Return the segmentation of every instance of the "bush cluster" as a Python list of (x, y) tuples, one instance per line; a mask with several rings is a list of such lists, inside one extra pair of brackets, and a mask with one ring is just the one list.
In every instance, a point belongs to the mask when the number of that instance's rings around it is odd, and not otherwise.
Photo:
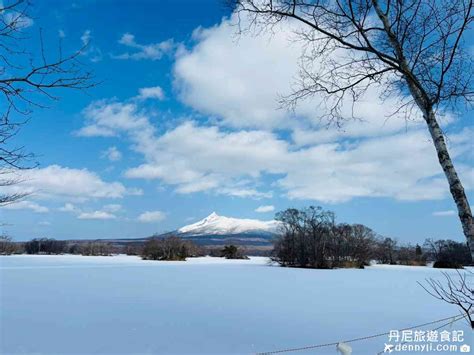
[(471, 256), (470, 251), (466, 243), (461, 243), (450, 240), (438, 240), (426, 239), (424, 246), (426, 250), (426, 254), (428, 259), (434, 262), (433, 267), (438, 268), (461, 268), (464, 266), (471, 264)]
[(184, 260), (188, 257), (198, 256), (202, 254), (199, 248), (192, 242), (183, 240), (182, 238), (173, 236), (165, 238), (154, 238), (147, 241), (144, 246), (141, 252), (142, 258), (146, 260), (166, 260), (170, 261), (177, 260)]
[(37, 239), (34, 239), (24, 244), (24, 249), (27, 254), (62, 254), (67, 252), (67, 242), (63, 241), (59, 241), (54, 239), (48, 238), (41, 238)]
[(99, 242), (85, 242), (83, 243), (76, 243), (69, 246), (68, 251), (71, 254), (78, 254), (86, 256), (109, 256), (118, 252), (113, 245), (109, 243)]
[(226, 245), (220, 252), (220, 256), (225, 258), (228, 259), (248, 259), (241, 247), (234, 245)]

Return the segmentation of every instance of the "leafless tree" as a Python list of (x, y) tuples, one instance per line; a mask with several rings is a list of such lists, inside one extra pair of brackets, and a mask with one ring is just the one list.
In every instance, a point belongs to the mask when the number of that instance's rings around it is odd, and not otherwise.
[(423, 255), (421, 247), (419, 245), (413, 246), (410, 244), (400, 246), (397, 252), (397, 260), (398, 264), (402, 265), (421, 266), (426, 266), (426, 255)]
[(382, 240), (378, 241), (376, 249), (376, 258), (380, 263), (387, 264), (396, 264), (396, 252), (398, 241), (391, 238), (387, 237)]
[(421, 283), (419, 283), (425, 291), (435, 298), (457, 306), (467, 318), (473, 330), (474, 328), (474, 288), (472, 284), (468, 282), (468, 277), (473, 277), (474, 275), (473, 271), (465, 270), (462, 272), (456, 269), (457, 275), (455, 279), (449, 274), (445, 272), (442, 273), (445, 279), (444, 282), (436, 279), (430, 278), (426, 280), (427, 285), (426, 286)]
[(13, 254), (16, 250), (16, 246), (12, 240), (12, 238), (6, 235), (0, 235), (0, 255), (8, 255)]
[(276, 213), (276, 220), (280, 221), (283, 227), (282, 234), (275, 242), (273, 254), (274, 254), (274, 260), (285, 266), (319, 268), (326, 268), (331, 267), (329, 257), (331, 253), (330, 249), (330, 241), (335, 239), (333, 233), (336, 226), (334, 213), (330, 211), (325, 211), (320, 207), (311, 206), (300, 210), (292, 208)]
[[(57, 92), (62, 89), (70, 89), (83, 90), (95, 85), (92, 73), (86, 70), (79, 59), (86, 46), (68, 55), (63, 54), (61, 43), (59, 41), (57, 53), (53, 58), (47, 54), (48, 50), (45, 44), (42, 29), (38, 31), (28, 29), (33, 21), (29, 16), (30, 4), (28, 0), (7, 0), (0, 3), (0, 132), (0, 187), (10, 186), (20, 182), (15, 175), (15, 171), (36, 167), (35, 163), (31, 161), (32, 155), (25, 151), (24, 147), (15, 147), (11, 141), (18, 133), (21, 127), (28, 121), (28, 117), (35, 108), (45, 108), (50, 101), (58, 100)], [(7, 193), (0, 194), (0, 206), (14, 202), (26, 195), (22, 193)], [(34, 41), (38, 41), (39, 49), (37, 53), (32, 52)]]
[(471, 209), (462, 184), (451, 159), (439, 121), (440, 112), (459, 109), (463, 105), (471, 106), (473, 98), (473, 60), (463, 39), (473, 20), (472, 12), (473, 0), (440, 1), (434, 0), (235, 0), (235, 10), (241, 20), (245, 14), (249, 21), (239, 21), (241, 29), (272, 30), (277, 23), (287, 20), (297, 24), (296, 36), (307, 46), (301, 58), (301, 74), (294, 92), (282, 100), (284, 104), (293, 107), (301, 100), (318, 95), (322, 97), (328, 109), (327, 119), (339, 125), (344, 118), (341, 109), (346, 100), (356, 102), (372, 85), (384, 87), (382, 99), (395, 94), (400, 98), (400, 105), (393, 114), (404, 114), (407, 119), (415, 112), (421, 113), (436, 149), (439, 162), (447, 178), (452, 196), (456, 204), (463, 231), (474, 258), (474, 230)]
[(84, 243), (79, 246), (78, 251), (81, 255), (88, 256), (109, 256), (115, 253), (116, 253), (116, 251), (113, 245), (109, 243), (96, 241), (97, 242), (90, 242)]
[(336, 224), (334, 212), (326, 211), (319, 207), (312, 206), (300, 210), (289, 209), (277, 213), (276, 219), (282, 222), (283, 227), (282, 234), (275, 241), (271, 259), (283, 266), (309, 268), (363, 267), (368, 264), (373, 255), (376, 238), (376, 234), (369, 228), (362, 225)]

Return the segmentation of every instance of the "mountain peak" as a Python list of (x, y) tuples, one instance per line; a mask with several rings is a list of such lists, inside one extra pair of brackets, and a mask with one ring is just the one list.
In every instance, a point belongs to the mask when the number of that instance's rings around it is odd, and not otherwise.
[(212, 213), (204, 219), (208, 220), (215, 219), (220, 217), (216, 212), (212, 212)]
[(253, 219), (241, 219), (223, 216), (219, 216), (216, 212), (212, 212), (209, 216), (195, 223), (183, 227), (178, 230), (179, 233), (191, 235), (218, 235), (237, 234), (258, 232), (276, 234), (281, 223), (274, 220), (268, 221), (264, 221)]

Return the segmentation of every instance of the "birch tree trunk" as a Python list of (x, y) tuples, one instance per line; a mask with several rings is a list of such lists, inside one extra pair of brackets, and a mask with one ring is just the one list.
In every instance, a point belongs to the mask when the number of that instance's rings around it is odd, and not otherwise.
[(428, 128), (436, 150), (439, 162), (448, 181), (450, 191), (457, 208), (459, 217), (462, 227), (471, 255), (471, 260), (474, 261), (474, 230), (472, 212), (465, 191), (455, 168), (452, 162), (446, 143), (442, 130), (436, 118), (436, 115), (425, 92), (419, 89), (415, 78), (408, 69), (408, 67), (403, 60), (401, 65), (409, 75), (405, 76), (409, 89), (417, 105), (421, 111)]
[(442, 131), (436, 119), (435, 113), (431, 109), (423, 114), (436, 149), (439, 162), (445, 174), (448, 181), (451, 194), (456, 204), (458, 212), (458, 215), (462, 225), (463, 231), (470, 249), (472, 259), (474, 262), (474, 230), (472, 214), (468, 200), (461, 182), (451, 160)]
[(450, 191), (457, 208), (458, 214), (462, 227), (471, 255), (471, 261), (474, 261), (474, 232), (473, 219), (471, 209), (461, 181), (453, 164), (446, 143), (442, 130), (436, 118), (436, 114), (430, 104), (426, 94), (420, 90), (414, 82), (412, 76), (406, 76), (406, 78), (410, 91), (422, 113), (435, 147), (439, 162), (448, 181)]

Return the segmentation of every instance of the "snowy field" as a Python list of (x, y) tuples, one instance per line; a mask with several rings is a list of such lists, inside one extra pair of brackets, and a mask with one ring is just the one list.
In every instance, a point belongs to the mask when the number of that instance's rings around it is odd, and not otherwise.
[[(315, 270), (281, 268), (267, 265), (267, 259), (255, 257), (245, 261), (232, 261), (209, 257), (190, 259), (186, 262), (154, 262), (126, 256), (103, 257), (63, 256), (0, 256), (0, 354), (224, 354), (235, 353), (246, 354), (332, 342), (364, 336), (424, 323), (457, 314), (457, 308), (431, 298), (417, 283), (428, 277), (439, 277), (441, 271), (424, 267), (374, 266), (365, 269)], [(383, 350), (387, 337), (383, 336), (375, 339), (353, 343), (354, 354), (375, 354)], [(297, 354), (337, 354), (334, 346)], [(470, 333), (465, 322), (457, 322), (452, 329), (463, 329), (468, 337)]]

